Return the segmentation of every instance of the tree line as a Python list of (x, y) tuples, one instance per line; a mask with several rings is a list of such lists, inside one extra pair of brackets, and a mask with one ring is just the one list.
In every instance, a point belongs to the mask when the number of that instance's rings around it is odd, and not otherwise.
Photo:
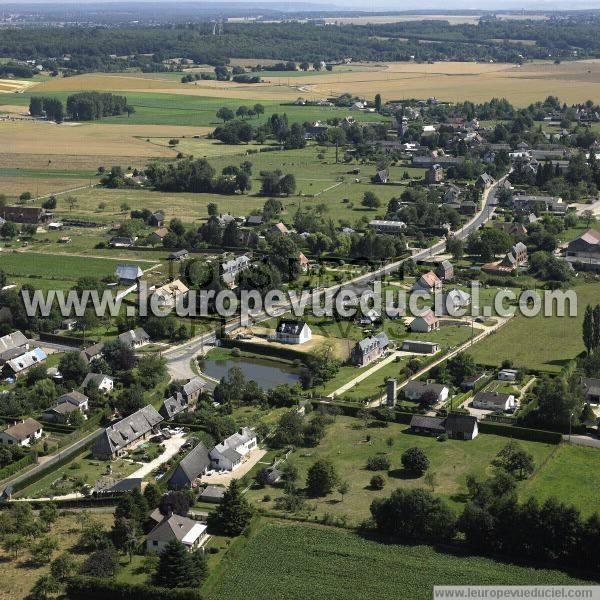
[[(66, 103), (66, 114), (71, 120), (84, 121), (98, 120), (108, 116), (117, 116), (124, 113), (131, 114), (134, 110), (133, 106), (128, 105), (126, 97), (109, 93), (89, 92), (83, 92), (68, 96)], [(29, 110), (31, 116), (38, 117), (45, 117), (49, 120), (53, 120), (59, 123), (65, 119), (65, 107), (60, 99), (51, 97), (31, 96)]]

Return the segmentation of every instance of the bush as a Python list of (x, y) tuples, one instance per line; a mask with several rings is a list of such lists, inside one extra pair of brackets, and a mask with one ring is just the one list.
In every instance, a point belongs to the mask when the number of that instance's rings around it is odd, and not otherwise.
[(380, 490), (384, 488), (385, 484), (385, 480), (383, 476), (379, 475), (375, 475), (371, 478), (370, 483), (370, 487), (375, 490)]
[(381, 455), (371, 457), (367, 460), (366, 469), (372, 471), (386, 471), (390, 469), (390, 462), (388, 457)]
[(90, 577), (81, 577), (77, 576), (70, 579), (67, 585), (66, 595), (71, 600), (104, 600), (108, 597), (112, 600), (131, 600), (139, 598), (146, 600), (201, 600), (201, 596), (197, 590), (184, 588), (174, 589), (163, 588), (141, 584), (131, 584)]

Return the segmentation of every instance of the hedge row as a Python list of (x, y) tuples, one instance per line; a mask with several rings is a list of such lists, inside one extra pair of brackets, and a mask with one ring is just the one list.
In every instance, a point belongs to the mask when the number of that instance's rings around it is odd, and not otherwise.
[(515, 426), (485, 421), (478, 423), (479, 432), (484, 433), (488, 433), (517, 439), (555, 444), (561, 443), (562, 439), (562, 434), (556, 432)]
[(156, 587), (143, 584), (132, 584), (89, 577), (76, 576), (70, 579), (67, 585), (66, 594), (69, 600), (158, 600), (201, 600), (201, 596), (198, 590), (190, 588), (173, 589)]
[(34, 453), (28, 453), (20, 459), (12, 463), (7, 465), (0, 470), (0, 480), (7, 478), (16, 473), (25, 467), (35, 462), (36, 458)]

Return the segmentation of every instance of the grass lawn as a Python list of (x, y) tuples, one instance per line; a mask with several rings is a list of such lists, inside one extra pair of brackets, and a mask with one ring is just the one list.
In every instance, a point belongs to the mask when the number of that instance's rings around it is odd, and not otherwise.
[(458, 552), (446, 552), (427, 546), (407, 546), (381, 543), (363, 538), (351, 532), (313, 526), (282, 523), (263, 524), (246, 545), (221, 562), (221, 571), (206, 584), (208, 600), (231, 600), (239, 598), (241, 581), (246, 589), (252, 590), (252, 600), (270, 600), (274, 598), (285, 598), (289, 600), (342, 600), (359, 597), (369, 600), (395, 600), (400, 597), (414, 600), (430, 600), (434, 585), (486, 585), (574, 585), (587, 583), (557, 570), (544, 570), (518, 566), (476, 556), (465, 556)]
[(550, 372), (558, 372), (567, 363), (584, 350), (581, 334), (584, 311), (587, 304), (596, 304), (600, 295), (600, 283), (577, 284), (573, 289), (577, 295), (577, 317), (545, 317), (542, 313), (531, 319), (519, 314), (497, 332), (478, 343), (469, 351), (478, 363), (495, 367), (499, 366), (504, 359), (511, 359), (516, 366)]
[(110, 463), (112, 468), (111, 476), (117, 479), (122, 479), (140, 467), (139, 465), (120, 459), (111, 463), (95, 460), (90, 453), (83, 456), (79, 456), (18, 492), (17, 497), (43, 497), (66, 494), (75, 491), (79, 491), (78, 481), (92, 485), (102, 476), (107, 474), (107, 468)]
[(585, 515), (589, 515), (594, 512), (598, 512), (597, 491), (600, 486), (600, 472), (597, 467), (600, 456), (600, 451), (596, 448), (586, 447), (566, 444), (561, 446), (551, 460), (537, 473), (523, 484), (519, 494), (524, 498), (533, 495), (542, 500), (550, 496), (558, 497), (562, 502), (575, 505)]
[[(490, 470), (490, 463), (499, 451), (508, 442), (507, 438), (491, 435), (480, 435), (472, 441), (466, 442), (454, 440), (439, 442), (434, 438), (409, 434), (407, 425), (391, 424), (386, 428), (364, 428), (361, 421), (355, 418), (338, 416), (334, 424), (330, 426), (325, 437), (316, 448), (297, 449), (289, 459), (298, 467), (300, 486), (305, 481), (307, 470), (317, 458), (327, 457), (333, 461), (341, 478), (350, 484), (350, 490), (342, 501), (337, 491), (325, 498), (308, 501), (308, 505), (318, 515), (329, 513), (335, 516), (346, 515), (350, 524), (358, 524), (369, 515), (369, 503), (383, 492), (372, 491), (369, 486), (370, 479), (375, 473), (364, 469), (369, 457), (381, 454), (387, 455), (391, 463), (391, 470), (385, 475), (386, 481), (385, 494), (398, 487), (426, 487), (422, 478), (407, 478), (401, 468), (400, 456), (407, 448), (415, 446), (422, 448), (427, 454), (431, 463), (430, 470), (436, 475), (437, 483), (435, 491), (455, 509), (460, 510), (465, 499), (465, 481), (468, 474), (484, 474)], [(520, 442), (523, 448), (533, 454), (536, 465), (540, 465), (556, 447), (551, 445), (531, 442)], [(265, 493), (271, 495), (273, 499), (283, 493), (281, 488), (251, 489), (248, 494), (250, 498), (264, 508), (273, 509), (273, 501), (262, 502)], [(394, 441), (392, 448), (387, 445), (386, 440), (391, 437)], [(370, 442), (365, 441), (367, 434), (371, 436)]]

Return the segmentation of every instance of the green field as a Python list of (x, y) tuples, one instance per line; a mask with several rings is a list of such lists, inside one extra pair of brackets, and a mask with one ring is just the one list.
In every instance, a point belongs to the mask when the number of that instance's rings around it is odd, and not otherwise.
[[(344, 118), (350, 114), (347, 108), (312, 106), (299, 106), (292, 104), (285, 104), (278, 101), (242, 99), (231, 99), (179, 94), (123, 91), (130, 105), (136, 110), (131, 116), (124, 115), (104, 118), (101, 123), (158, 125), (216, 126), (220, 123), (215, 113), (221, 107), (225, 106), (235, 110), (241, 105), (252, 106), (259, 101), (266, 110), (261, 117), (249, 120), (253, 125), (264, 121), (275, 113), (286, 113), (290, 122), (299, 122), (337, 118)], [(31, 96), (51, 96), (66, 101), (67, 97), (76, 92), (31, 92), (20, 94), (6, 94), (2, 96), (2, 103), (27, 106)], [(382, 121), (381, 115), (359, 111), (354, 111), (353, 116), (357, 121)]]
[(360, 537), (350, 532), (303, 525), (279, 524), (264, 524), (244, 548), (223, 562), (218, 576), (208, 582), (208, 599), (231, 600), (240, 598), (240, 587), (251, 591), (252, 600), (272, 600), (279, 597), (288, 600), (344, 600), (361, 597), (365, 600), (431, 600), (434, 585), (580, 585), (587, 583), (557, 570), (547, 570), (524, 567), (476, 556), (464, 556), (458, 552), (444, 552), (428, 546), (406, 546), (380, 543)]
[(577, 295), (577, 317), (546, 317), (540, 314), (532, 318), (518, 315), (498, 331), (474, 346), (470, 352), (476, 361), (484, 365), (499, 366), (504, 359), (511, 359), (516, 366), (550, 372), (558, 372), (566, 364), (584, 350), (581, 334), (584, 311), (587, 304), (596, 304), (600, 296), (600, 283), (588, 283), (572, 287)]
[(594, 512), (600, 512), (597, 499), (597, 491), (600, 486), (600, 473), (598, 466), (600, 459), (600, 450), (596, 448), (572, 445), (563, 445), (547, 464), (529, 480), (522, 485), (521, 496), (532, 495), (542, 500), (553, 495), (565, 503), (574, 505), (585, 515), (589, 515)]
[[(29, 252), (15, 252), (11, 253), (1, 253), (0, 258), (0, 266), (8, 276), (29, 277), (34, 285), (36, 279), (76, 280), (82, 277), (96, 277), (100, 278), (114, 274), (117, 264), (115, 260), (64, 255), (59, 256)], [(142, 269), (148, 268), (148, 263), (139, 263)], [(128, 261), (134, 264), (139, 264), (134, 261)]]
[[(401, 468), (401, 454), (409, 447), (417, 446), (423, 449), (430, 459), (430, 471), (436, 474), (437, 484), (434, 491), (458, 511), (462, 509), (466, 491), (465, 483), (467, 474), (484, 475), (491, 472), (490, 462), (509, 440), (505, 437), (483, 434), (468, 442), (453, 440), (441, 442), (432, 437), (411, 434), (406, 425), (392, 423), (386, 428), (363, 427), (360, 420), (350, 417), (338, 416), (334, 424), (329, 427), (325, 437), (316, 448), (298, 449), (291, 456), (290, 460), (299, 468), (299, 486), (304, 484), (307, 470), (318, 458), (327, 457), (333, 461), (341, 478), (349, 482), (350, 490), (342, 501), (337, 491), (325, 498), (307, 501), (318, 515), (329, 513), (335, 516), (346, 515), (349, 523), (357, 525), (368, 516), (370, 502), (381, 493), (370, 490), (369, 483), (374, 472), (366, 470), (365, 466), (368, 458), (380, 454), (387, 454), (392, 467), (386, 477), (385, 494), (398, 487), (416, 488), (425, 486), (422, 478), (407, 478)], [(521, 446), (533, 455), (536, 465), (541, 465), (556, 450), (556, 446), (533, 442), (520, 442)], [(273, 501), (263, 502), (264, 495), (269, 494), (273, 499), (284, 492), (279, 488), (251, 489), (248, 496), (262, 507), (272, 509)], [(386, 440), (391, 437), (394, 442), (391, 448), (387, 445)]]

